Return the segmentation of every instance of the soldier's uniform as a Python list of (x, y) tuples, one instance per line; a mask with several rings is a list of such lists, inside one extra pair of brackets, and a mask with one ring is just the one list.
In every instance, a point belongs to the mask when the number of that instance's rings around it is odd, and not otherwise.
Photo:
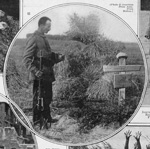
[(29, 71), (30, 72), (29, 76), (29, 80), (32, 81), (33, 81), (33, 122), (35, 122), (39, 120), (39, 112), (40, 112), (37, 107), (37, 101), (39, 90), (39, 78), (37, 78), (35, 74), (40, 70), (40, 51), (42, 51), (42, 70), (43, 74), (41, 77), (41, 96), (43, 97), (44, 109), (42, 112), (45, 119), (48, 119), (48, 121), (51, 121), (50, 108), (49, 106), (52, 101), (52, 82), (56, 80), (55, 79), (53, 69), (53, 65), (56, 63), (60, 62), (59, 55), (51, 51), (51, 48), (47, 40), (45, 35), (41, 33), (37, 30), (29, 37), (26, 44), (25, 51), (23, 57), (23, 61), (26, 67)]

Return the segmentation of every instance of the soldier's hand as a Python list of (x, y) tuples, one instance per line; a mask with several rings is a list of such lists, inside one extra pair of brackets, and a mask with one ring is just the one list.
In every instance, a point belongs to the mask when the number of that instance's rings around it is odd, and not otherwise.
[(43, 72), (39, 70), (38, 70), (35, 75), (37, 75), (35, 76), (39, 78), (42, 77), (43, 73)]
[(62, 61), (65, 59), (65, 56), (61, 54), (59, 56), (59, 60)]

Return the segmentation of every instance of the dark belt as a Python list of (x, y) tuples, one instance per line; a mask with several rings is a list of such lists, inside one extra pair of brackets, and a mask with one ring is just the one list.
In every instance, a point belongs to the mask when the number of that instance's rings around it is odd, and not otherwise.
[[(44, 58), (42, 58), (42, 65), (48, 67), (53, 66), (53, 62), (51, 60)], [(35, 59), (36, 63), (40, 64), (40, 60), (41, 59), (37, 58)]]

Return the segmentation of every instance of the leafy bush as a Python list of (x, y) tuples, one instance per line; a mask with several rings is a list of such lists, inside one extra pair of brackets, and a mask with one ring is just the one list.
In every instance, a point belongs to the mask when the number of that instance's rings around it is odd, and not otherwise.
[[(54, 100), (58, 101), (57, 102), (57, 107), (59, 104), (59, 108), (61, 104), (66, 107), (68, 106), (68, 109), (71, 105), (77, 107), (79, 106), (80, 107), (84, 106), (82, 104), (85, 97), (85, 93), (88, 86), (88, 82), (83, 78), (80, 77), (76, 78), (78, 77), (74, 78), (70, 78), (65, 80), (59, 80), (58, 82), (56, 81), (53, 90), (54, 88)], [(67, 104), (67, 106), (64, 105)]]
[(131, 117), (135, 110), (137, 106), (136, 102), (137, 98), (133, 98), (132, 100), (130, 99), (126, 99), (125, 101), (118, 105), (118, 102), (113, 102), (107, 101), (97, 102), (99, 101), (94, 102), (88, 101), (84, 101), (84, 106), (81, 107), (83, 108), (71, 108), (70, 111), (69, 116), (70, 116), (77, 120), (80, 125), (80, 127), (79, 128), (81, 133), (84, 132), (84, 133), (88, 132), (96, 126), (99, 125), (104, 127), (110, 127), (114, 125), (114, 124), (118, 124), (118, 125), (114, 127), (117, 128), (121, 126)]
[(81, 52), (77, 54), (76, 55), (72, 53), (72, 54), (69, 55), (67, 59), (68, 59), (69, 66), (68, 67), (67, 72), (69, 77), (78, 77), (90, 63), (90, 59), (89, 57), (85, 57)]
[(82, 42), (87, 45), (88, 44), (92, 43), (93, 42), (98, 38), (100, 37), (99, 30), (100, 32), (99, 26), (100, 28), (100, 21), (99, 17), (95, 14), (89, 14), (88, 16), (84, 17), (79, 16), (75, 13), (71, 16), (69, 16), (69, 18), (70, 28), (68, 32), (66, 32), (67, 36), (69, 36), (72, 40), (76, 40)]
[(114, 126), (117, 122), (118, 126), (116, 128), (124, 124), (131, 116), (134, 112), (139, 102), (143, 87), (144, 81), (144, 76), (140, 76), (136, 74), (133, 74), (133, 86), (126, 89), (127, 94), (126, 99), (119, 103), (118, 100), (118, 90), (113, 88), (113, 79), (114, 73), (104, 74), (103, 69), (102, 70), (103, 65), (118, 65), (118, 62), (116, 58), (117, 53), (125, 50), (124, 44), (120, 42), (115, 42), (107, 39), (103, 39), (102, 41), (98, 40), (86, 46), (82, 49), (79, 48), (78, 50), (72, 49), (69, 53), (67, 57), (67, 64), (65, 68), (66, 74), (68, 74), (66, 78), (60, 79), (57, 80), (54, 86), (54, 97), (55, 107), (60, 108), (64, 108), (68, 111), (68, 115), (77, 121), (79, 125), (79, 130), (81, 133), (85, 133), (92, 129), (98, 125), (105, 126), (109, 127), (110, 126)]
[(9, 26), (5, 29), (4, 30), (0, 30), (0, 72), (4, 71), (3, 70), (3, 67), (6, 54), (9, 46), (14, 37), (18, 31), (19, 29), (19, 22), (18, 20), (14, 20), (13, 17), (8, 16), (4, 15), (6, 16), (0, 17), (0, 21), (8, 23), (6, 24)]

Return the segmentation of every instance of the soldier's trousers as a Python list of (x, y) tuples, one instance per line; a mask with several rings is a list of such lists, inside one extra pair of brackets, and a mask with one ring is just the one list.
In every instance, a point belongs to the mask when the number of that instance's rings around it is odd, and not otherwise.
[(51, 121), (52, 117), (51, 119), (50, 108), (50, 104), (52, 101), (52, 82), (50, 81), (45, 80), (41, 80), (41, 95), (43, 99), (43, 103), (44, 107), (43, 111), (39, 110), (38, 105), (37, 107), (39, 92), (39, 80), (34, 80), (33, 85), (33, 121), (34, 123), (38, 121), (40, 118), (41, 113), (45, 119), (48, 119), (48, 121)]

